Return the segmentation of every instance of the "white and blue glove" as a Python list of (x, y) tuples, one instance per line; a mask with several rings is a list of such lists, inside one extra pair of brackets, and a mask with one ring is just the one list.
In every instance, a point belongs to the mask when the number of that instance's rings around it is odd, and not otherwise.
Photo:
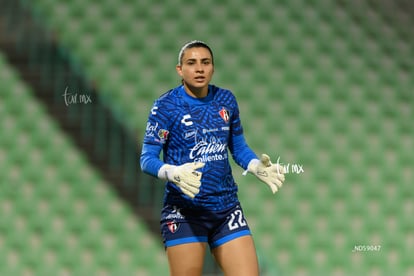
[(261, 160), (254, 159), (249, 162), (247, 170), (242, 173), (245, 175), (249, 172), (255, 175), (259, 179), (266, 184), (271, 188), (273, 194), (277, 192), (279, 188), (281, 188), (285, 179), (285, 175), (284, 177), (285, 171), (282, 165), (276, 164), (272, 164), (268, 155), (262, 153)]
[(158, 178), (172, 182), (180, 188), (182, 192), (191, 198), (193, 198), (199, 193), (201, 182), (202, 173), (196, 170), (204, 167), (205, 163), (199, 162), (194, 162), (190, 163), (186, 163), (182, 165), (178, 166), (165, 164), (159, 169), (158, 174)]

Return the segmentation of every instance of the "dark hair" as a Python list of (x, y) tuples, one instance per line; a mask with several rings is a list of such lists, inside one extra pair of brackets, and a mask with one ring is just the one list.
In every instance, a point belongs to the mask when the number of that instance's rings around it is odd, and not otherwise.
[(187, 42), (181, 49), (178, 56), (178, 64), (180, 65), (182, 64), (182, 60), (185, 50), (192, 48), (196, 48), (198, 47), (205, 48), (210, 52), (212, 59), (212, 63), (214, 66), (214, 62), (213, 53), (211, 49), (205, 42), (198, 40), (192, 40), (194, 41)]

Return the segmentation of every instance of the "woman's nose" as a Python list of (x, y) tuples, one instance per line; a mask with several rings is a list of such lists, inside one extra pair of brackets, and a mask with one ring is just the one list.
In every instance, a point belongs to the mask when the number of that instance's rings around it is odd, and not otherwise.
[(197, 64), (196, 67), (196, 72), (203, 72), (204, 70), (203, 66), (201, 65), (203, 64)]

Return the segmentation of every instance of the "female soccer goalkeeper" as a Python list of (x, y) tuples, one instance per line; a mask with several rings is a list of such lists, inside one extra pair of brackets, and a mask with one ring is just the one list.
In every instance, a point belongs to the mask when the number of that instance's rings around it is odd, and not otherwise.
[[(145, 172), (166, 181), (163, 210), (161, 216), (161, 231), (168, 258), (171, 275), (201, 275), (206, 247), (208, 245), (216, 261), (226, 275), (240, 276), (244, 275), (251, 276), (260, 274), (254, 243), (237, 195), (238, 188), (234, 180), (229, 162), (229, 151), (237, 164), (248, 172), (252, 173), (269, 186), (274, 194), (281, 187), (285, 179), (283, 168), (272, 164), (268, 156), (264, 155), (259, 159), (246, 143), (240, 119), (238, 105), (235, 97), (231, 91), (210, 84), (214, 71), (214, 61), (212, 51), (208, 45), (201, 41), (191, 41), (183, 46), (179, 53), (176, 71), (182, 79), (182, 84), (168, 91), (155, 101), (149, 115), (141, 155), (141, 169)], [(163, 150), (163, 160), (159, 159)]]

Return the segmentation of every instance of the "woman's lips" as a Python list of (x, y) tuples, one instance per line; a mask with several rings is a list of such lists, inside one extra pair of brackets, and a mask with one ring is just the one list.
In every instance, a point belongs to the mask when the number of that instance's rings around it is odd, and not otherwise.
[(195, 77), (195, 80), (198, 82), (202, 82), (206, 79), (205, 78), (204, 76), (197, 76), (199, 77)]

